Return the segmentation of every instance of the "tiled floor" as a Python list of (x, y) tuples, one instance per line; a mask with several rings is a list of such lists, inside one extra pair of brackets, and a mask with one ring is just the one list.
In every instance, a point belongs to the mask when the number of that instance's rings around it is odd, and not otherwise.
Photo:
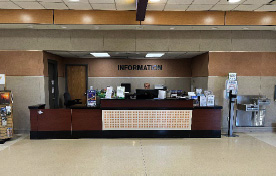
[(29, 140), (28, 136), (20, 136), (14, 141), (10, 141), (5, 144), (0, 146), (0, 152), (1, 176), (22, 175), (116, 175), (200, 175), (276, 175), (276, 134), (270, 133), (263, 133), (253, 134), (238, 134), (241, 136), (234, 138), (223, 137), (220, 139), (88, 139), (66, 140)]

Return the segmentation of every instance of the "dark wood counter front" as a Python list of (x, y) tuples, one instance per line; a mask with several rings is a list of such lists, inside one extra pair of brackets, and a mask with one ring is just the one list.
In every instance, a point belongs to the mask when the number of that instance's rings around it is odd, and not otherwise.
[(212, 107), (193, 107), (193, 100), (178, 100), (174, 99), (160, 100), (124, 100), (102, 99), (100, 107), (93, 108), (75, 107), (71, 109), (30, 109), (31, 131), (31, 139), (50, 138), (133, 138), (137, 137), (142, 138), (165, 138), (176, 137), (180, 138), (187, 137), (204, 137), (221, 138), (221, 111), (222, 107), (218, 106)]

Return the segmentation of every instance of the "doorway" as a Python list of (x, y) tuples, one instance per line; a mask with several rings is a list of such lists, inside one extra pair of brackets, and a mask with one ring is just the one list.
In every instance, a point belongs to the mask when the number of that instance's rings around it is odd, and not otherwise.
[(52, 60), (48, 60), (48, 76), (49, 80), (48, 84), (49, 92), (49, 108), (51, 109), (55, 109), (59, 107), (58, 102), (59, 93), (58, 92), (58, 74), (57, 65), (57, 61)]
[(86, 94), (88, 86), (88, 67), (87, 65), (83, 65), (67, 64), (65, 70), (66, 68), (66, 92), (68, 92), (70, 94), (71, 98), (71, 100), (80, 99), (80, 102), (81, 100), (83, 106), (86, 106), (87, 102), (87, 98)]

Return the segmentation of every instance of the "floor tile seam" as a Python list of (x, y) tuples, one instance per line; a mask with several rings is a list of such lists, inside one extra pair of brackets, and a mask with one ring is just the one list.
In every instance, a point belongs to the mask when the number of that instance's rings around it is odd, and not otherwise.
[(147, 170), (145, 158), (143, 148), (142, 142), (143, 141), (139, 140), (141, 153), (143, 162), (144, 170), (146, 176), (148, 175), (147, 172)]
[(276, 148), (276, 145), (274, 145), (263, 140), (258, 138), (259, 137), (256, 137), (250, 134), (246, 134), (249, 136), (253, 137), (253, 138), (265, 143)]
[(8, 145), (4, 144), (2, 149), (0, 149), (0, 152), (11, 146), (20, 141), (27, 137), (28, 136), (23, 134), (22, 136), (15, 140), (8, 143)]

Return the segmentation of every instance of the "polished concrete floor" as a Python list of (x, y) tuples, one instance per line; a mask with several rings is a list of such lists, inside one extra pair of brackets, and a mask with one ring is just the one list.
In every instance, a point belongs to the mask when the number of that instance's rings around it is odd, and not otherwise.
[(89, 139), (67, 140), (30, 140), (28, 135), (18, 136), (14, 139), (0, 146), (0, 152), (1, 176), (24, 175), (107, 175), (193, 175), (276, 175), (276, 133), (256, 133), (244, 134), (240, 133), (239, 137), (233, 138), (223, 137), (220, 139)]

